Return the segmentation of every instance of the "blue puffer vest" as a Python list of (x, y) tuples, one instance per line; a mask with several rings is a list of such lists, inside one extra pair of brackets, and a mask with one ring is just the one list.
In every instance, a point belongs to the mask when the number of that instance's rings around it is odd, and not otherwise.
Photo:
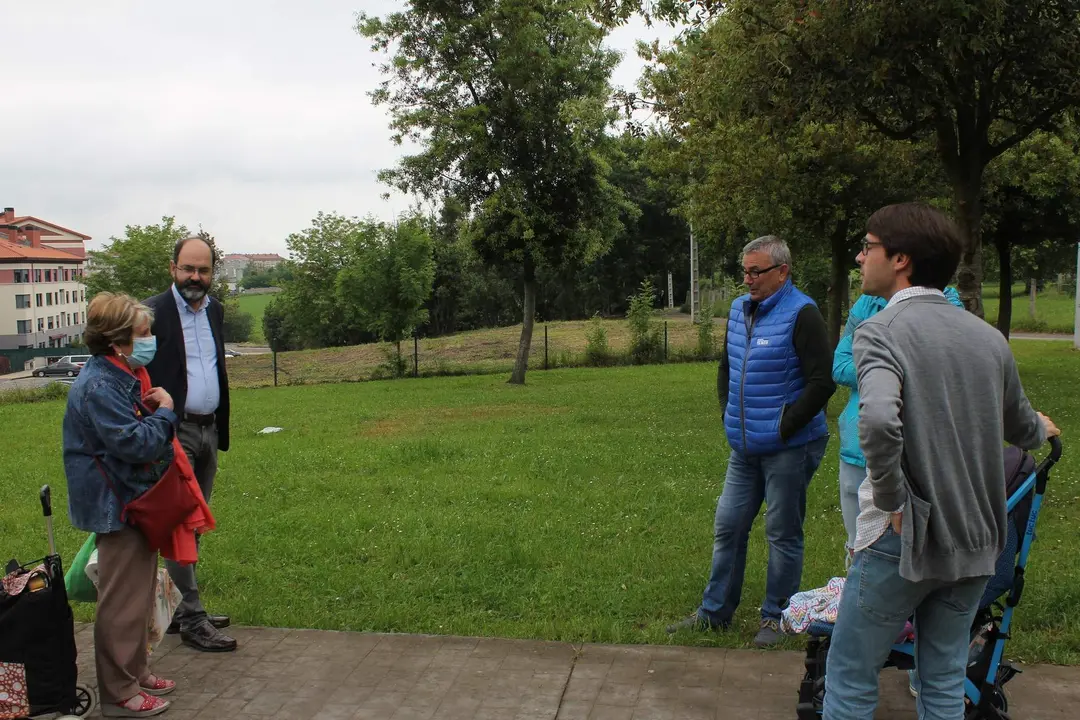
[(793, 342), (793, 332), (797, 317), (802, 308), (815, 302), (796, 288), (789, 279), (782, 288), (759, 304), (752, 318), (747, 315), (750, 298), (747, 294), (734, 300), (728, 320), (727, 347), (729, 366), (729, 389), (724, 421), (728, 442), (732, 449), (746, 455), (761, 455), (801, 446), (828, 435), (828, 430), (824, 412), (820, 412), (806, 425), (785, 442), (780, 439), (779, 429), (784, 407), (796, 400), (805, 386), (805, 380)]

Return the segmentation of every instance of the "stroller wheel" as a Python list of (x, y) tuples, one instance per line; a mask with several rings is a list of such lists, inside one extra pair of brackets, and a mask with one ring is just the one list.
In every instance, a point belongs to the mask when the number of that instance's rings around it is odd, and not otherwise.
[(998, 685), (990, 689), (988, 698), (992, 711), (989, 713), (985, 713), (965, 699), (968, 707), (967, 711), (965, 715), (965, 720), (1009, 720), (1008, 712), (1008, 701), (1002, 689)]
[(76, 700), (75, 705), (71, 710), (71, 714), (77, 717), (84, 717), (90, 714), (97, 706), (97, 694), (95, 689), (85, 684), (79, 683), (76, 686)]

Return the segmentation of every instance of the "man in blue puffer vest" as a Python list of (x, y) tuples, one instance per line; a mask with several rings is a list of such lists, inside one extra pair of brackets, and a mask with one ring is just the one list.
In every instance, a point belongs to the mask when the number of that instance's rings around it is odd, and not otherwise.
[(722, 629), (728, 627), (741, 598), (749, 532), (764, 500), (767, 506), (765, 526), (769, 547), (766, 593), (756, 645), (767, 646), (778, 642), (782, 607), (799, 590), (803, 561), (803, 526), (808, 485), (824, 454), (829, 437), (824, 409), (836, 387), (831, 376), (832, 354), (825, 321), (813, 300), (796, 288), (790, 278), (791, 256), (786, 242), (775, 236), (763, 236), (749, 243), (743, 250), (744, 277), (750, 292), (734, 300), (728, 320), (725, 347), (719, 368), (717, 387), (727, 439), (731, 449), (724, 487), (716, 509), (711, 573), (699, 610), (683, 621), (667, 628), (670, 633), (682, 629)]

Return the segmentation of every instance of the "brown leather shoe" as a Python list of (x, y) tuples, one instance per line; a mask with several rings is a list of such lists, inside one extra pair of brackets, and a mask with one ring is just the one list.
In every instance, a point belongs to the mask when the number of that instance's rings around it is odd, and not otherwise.
[(207, 620), (195, 626), (181, 630), (180, 635), (183, 643), (197, 650), (208, 652), (229, 652), (237, 649), (237, 641), (233, 638), (226, 635), (216, 628)]

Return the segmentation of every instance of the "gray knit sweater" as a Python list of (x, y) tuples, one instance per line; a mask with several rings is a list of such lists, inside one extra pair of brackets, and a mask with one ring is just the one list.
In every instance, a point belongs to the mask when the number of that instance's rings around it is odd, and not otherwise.
[(901, 576), (910, 581), (935, 580), (950, 582), (969, 577), (992, 575), (1006, 539), (1006, 501), (1003, 442), (1032, 450), (1046, 442), (1045, 431), (1024, 393), (1009, 345), (997, 330), (970, 313), (959, 312), (944, 298), (923, 295), (899, 302), (860, 324), (854, 334), (853, 347), (860, 397), (859, 437), (873, 487), (875, 507), (888, 511), (903, 507)]

